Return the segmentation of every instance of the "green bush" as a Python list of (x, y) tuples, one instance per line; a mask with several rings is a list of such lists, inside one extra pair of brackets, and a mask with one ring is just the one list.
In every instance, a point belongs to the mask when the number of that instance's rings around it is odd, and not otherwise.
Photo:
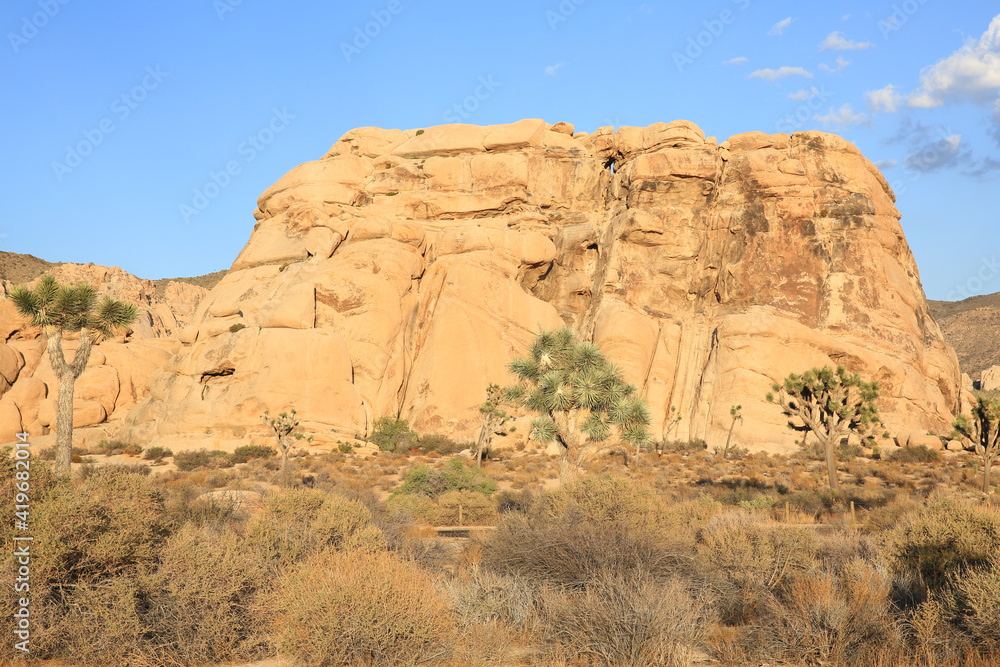
[(144, 459), (158, 462), (165, 458), (173, 456), (173, 452), (169, 449), (161, 446), (154, 446), (154, 447), (147, 448), (143, 454)]
[(414, 445), (425, 453), (436, 452), (443, 455), (450, 455), (455, 454), (464, 450), (474, 448), (475, 444), (458, 442), (444, 435), (420, 435)]
[(232, 455), (232, 462), (235, 464), (245, 463), (253, 459), (267, 459), (276, 456), (276, 450), (270, 447), (259, 445), (245, 445), (236, 448)]
[(920, 445), (903, 447), (891, 454), (888, 458), (888, 461), (902, 463), (929, 463), (941, 461), (941, 457), (938, 451), (930, 449), (925, 445)]
[(940, 500), (925, 507), (907, 519), (892, 536), (889, 548), (891, 566), (898, 573), (916, 577), (931, 592), (940, 591), (952, 576), (970, 569), (988, 567), (994, 554), (1000, 553), (1000, 517), (995, 513), (958, 500)]
[(407, 473), (401, 486), (394, 494), (410, 494), (423, 495), (434, 498), (450, 491), (470, 491), (488, 495), (496, 491), (496, 482), (480, 469), (466, 464), (462, 459), (453, 458), (441, 469), (434, 469), (424, 465), (417, 466)]
[(183, 471), (190, 471), (201, 468), (216, 468), (231, 467), (233, 464), (233, 458), (229, 453), (219, 450), (208, 450), (203, 449), (181, 452), (174, 456), (174, 462), (178, 470)]
[(419, 437), (417, 433), (410, 429), (407, 421), (387, 416), (379, 419), (375, 422), (373, 432), (367, 440), (383, 451), (398, 452), (407, 452), (416, 442)]
[(411, 665), (428, 661), (443, 654), (455, 631), (452, 613), (430, 577), (414, 565), (400, 562), (388, 554), (340, 553), (320, 553), (295, 568), (280, 581), (272, 600), (275, 633), (279, 651), (305, 665), (357, 665), (382, 666)]
[(142, 446), (134, 445), (117, 440), (102, 440), (97, 446), (98, 451), (108, 456), (121, 455), (137, 456), (143, 452)]

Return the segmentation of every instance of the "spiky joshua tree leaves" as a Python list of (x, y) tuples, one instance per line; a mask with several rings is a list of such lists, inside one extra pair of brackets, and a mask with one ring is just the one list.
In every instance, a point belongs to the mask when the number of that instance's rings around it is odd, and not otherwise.
[(312, 442), (313, 436), (306, 436), (299, 427), (299, 421), (297, 417), (297, 412), (294, 408), (287, 412), (280, 412), (277, 417), (272, 417), (267, 409), (261, 416), (262, 420), (274, 433), (278, 443), (281, 461), (281, 480), (283, 485), (287, 486), (291, 484), (290, 472), (288, 466), (288, 457), (295, 443), (306, 437), (307, 442)]
[(577, 474), (585, 461), (591, 457), (604, 445), (621, 441), (639, 448), (648, 441), (649, 411), (645, 401), (639, 397), (635, 386), (625, 382), (620, 370), (609, 362), (601, 350), (592, 343), (580, 341), (570, 329), (542, 333), (535, 340), (528, 356), (511, 362), (507, 367), (519, 380), (518, 384), (504, 390), (509, 403), (521, 405), (540, 416), (533, 421), (533, 434), (542, 444), (557, 440), (564, 447), (563, 478)]
[(803, 432), (813, 431), (825, 451), (830, 488), (835, 492), (840, 490), (836, 464), (836, 450), (842, 439), (852, 432), (864, 437), (873, 429), (881, 424), (876, 405), (880, 390), (877, 381), (864, 382), (858, 373), (848, 373), (843, 365), (835, 370), (826, 365), (823, 369), (812, 368), (801, 375), (790, 374), (781, 385), (775, 383), (767, 396), (768, 402), (777, 402), (789, 420), (789, 428)]
[(984, 474), (983, 483), (983, 494), (990, 493), (991, 468), (1000, 453), (1000, 395), (993, 392), (977, 392), (976, 397), (976, 402), (972, 409), (971, 419), (965, 415), (960, 415), (953, 424), (956, 431), (972, 440), (975, 445), (975, 450), (982, 462)]
[[(60, 476), (69, 476), (71, 468), (73, 417), (73, 399), (75, 382), (87, 365), (94, 343), (118, 333), (125, 333), (138, 315), (136, 307), (106, 296), (98, 300), (97, 289), (88, 284), (61, 285), (51, 276), (44, 276), (33, 290), (25, 286), (14, 287), (9, 296), (21, 316), (28, 318), (33, 326), (39, 326), (47, 340), (47, 348), (51, 365), (59, 381), (57, 408), (55, 473)], [(72, 362), (67, 363), (63, 354), (62, 339), (64, 333), (79, 333), (79, 343)]]

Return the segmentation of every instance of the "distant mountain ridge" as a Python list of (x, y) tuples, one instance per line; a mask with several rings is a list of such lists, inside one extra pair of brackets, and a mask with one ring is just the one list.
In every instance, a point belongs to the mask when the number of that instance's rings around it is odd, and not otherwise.
[(1000, 293), (976, 296), (954, 302), (928, 300), (928, 305), (946, 340), (956, 350), (962, 371), (977, 381), (982, 371), (1000, 363), (1000, 345), (997, 340), (997, 335), (1000, 330)]

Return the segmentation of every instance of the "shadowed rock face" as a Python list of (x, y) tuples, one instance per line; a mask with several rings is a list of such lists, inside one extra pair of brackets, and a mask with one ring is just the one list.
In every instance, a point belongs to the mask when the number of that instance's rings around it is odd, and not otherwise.
[[(154, 444), (231, 446), (265, 434), (259, 413), (295, 407), (306, 428), (323, 441), (369, 431), (376, 417), (399, 414), (419, 430), (472, 436), (488, 383), (510, 381), (504, 364), (527, 349), (536, 332), (568, 324), (607, 351), (649, 400), (655, 438), (703, 437), (713, 445), (725, 439), (731, 405), (742, 404), (745, 421), (736, 438), (752, 448), (788, 449), (794, 439), (778, 409), (763, 399), (773, 381), (814, 366), (841, 363), (883, 383), (882, 411), (890, 428), (946, 429), (960, 396), (957, 359), (928, 313), (915, 263), (904, 238), (892, 192), (878, 170), (849, 142), (826, 133), (741, 134), (720, 145), (688, 121), (574, 134), (572, 126), (528, 119), (502, 126), (450, 125), (407, 131), (361, 128), (347, 133), (322, 159), (295, 168), (259, 197), (254, 231), (229, 273), (202, 302), (181, 338), (184, 348), (150, 382), (150, 395), (127, 416), (125, 437)], [(671, 405), (683, 416), (675, 431), (665, 434)]]

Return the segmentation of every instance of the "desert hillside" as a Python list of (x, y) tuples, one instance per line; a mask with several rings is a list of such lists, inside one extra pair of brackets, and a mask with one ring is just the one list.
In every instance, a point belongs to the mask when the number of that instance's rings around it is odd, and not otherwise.
[(1000, 293), (972, 297), (958, 302), (929, 301), (928, 304), (948, 343), (953, 346), (957, 354), (963, 372), (968, 374), (975, 380), (979, 380), (982, 371), (1000, 363), (1000, 348), (997, 344), (997, 333), (1000, 329)]

